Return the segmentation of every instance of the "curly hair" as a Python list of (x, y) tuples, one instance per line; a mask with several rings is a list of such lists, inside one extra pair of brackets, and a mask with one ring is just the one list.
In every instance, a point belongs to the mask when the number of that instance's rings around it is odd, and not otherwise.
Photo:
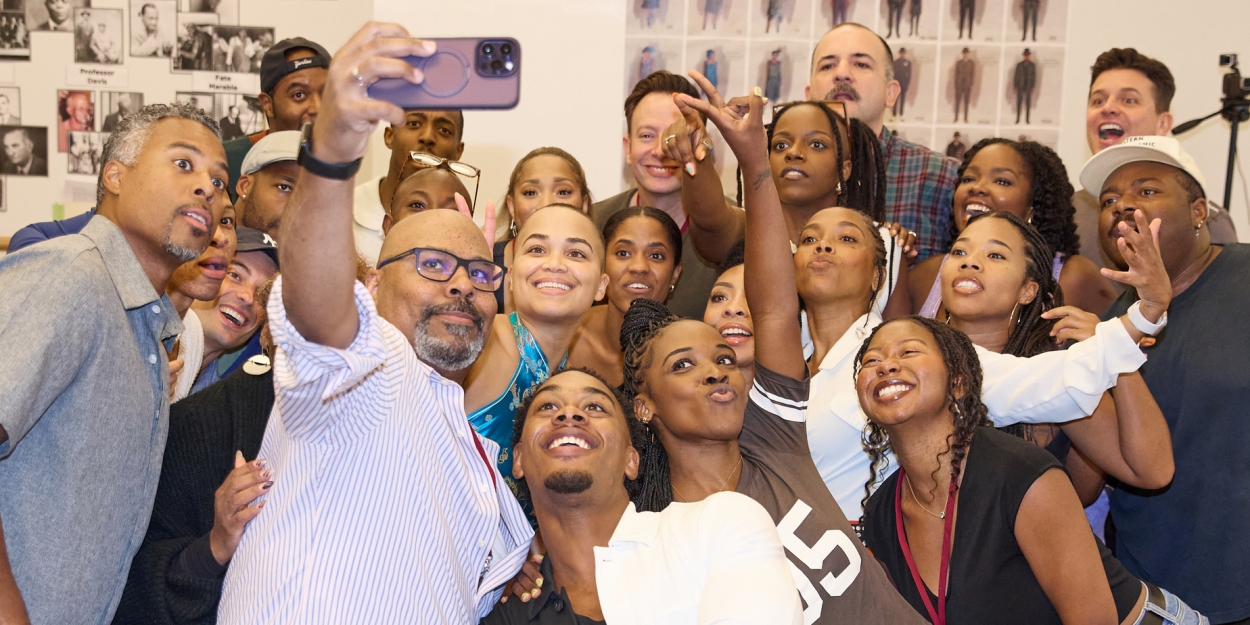
[[(635, 398), (643, 391), (645, 371), (651, 366), (651, 344), (661, 331), (680, 319), (674, 315), (661, 303), (641, 298), (633, 301), (625, 314), (620, 334), (620, 341), (624, 357), (624, 382), (622, 386), (622, 399), (632, 406)], [(631, 497), (639, 511), (663, 511), (673, 500), (670, 465), (667, 454), (657, 436), (653, 426), (646, 425), (646, 440), (641, 447), (636, 447), (641, 455), (639, 486), (637, 494)]]
[[(512, 438), (512, 445), (514, 449), (520, 444), (523, 431), (535, 398), (539, 391), (550, 385), (555, 378), (565, 373), (574, 372), (584, 373), (598, 380), (609, 393), (620, 409), (628, 428), (631, 444), (640, 454), (647, 439), (647, 427), (633, 416), (632, 406), (624, 402), (618, 389), (614, 388), (599, 374), (591, 369), (578, 367), (570, 367), (561, 369), (553, 373), (544, 381), (525, 393), (516, 413), (519, 417), (514, 420)], [(523, 503), (532, 501), (530, 491), (524, 477), (515, 481), (517, 498)], [(638, 477), (634, 479), (624, 478), (624, 484), (631, 498), (635, 497), (643, 477), (641, 464)]]
[[(947, 325), (925, 317), (909, 316), (888, 321), (875, 328), (862, 344), (856, 356), (853, 374), (857, 380), (861, 369), (863, 358), (873, 339), (882, 328), (892, 324), (910, 322), (930, 332), (947, 369), (947, 405), (954, 418), (954, 431), (947, 436), (947, 448), (936, 457), (951, 453), (951, 482), (957, 485), (963, 462), (976, 428), (992, 425), (988, 417), (988, 410), (981, 399), (983, 375), (979, 358), (970, 339), (963, 333)], [(865, 495), (861, 502), (862, 507), (866, 507), (869, 498), (888, 464), (886, 453), (891, 449), (888, 433), (870, 417), (862, 436), (862, 445), (871, 458), (869, 477), (865, 485)]]
[(1051, 271), (1053, 255), (1039, 231), (1016, 215), (1002, 211), (996, 211), (975, 216), (969, 221), (969, 225), (984, 219), (998, 219), (1006, 221), (1015, 227), (1025, 241), (1026, 279), (1036, 282), (1039, 287), (1037, 294), (1031, 302), (1020, 307), (1002, 353), (1027, 357), (1055, 349), (1056, 345), (1049, 333), (1056, 321), (1042, 318), (1042, 313), (1065, 304), (1061, 288)]
[[(957, 181), (962, 179), (967, 168), (977, 154), (985, 147), (998, 144), (1006, 145), (1015, 151), (1027, 165), (1030, 182), (1030, 200), (1033, 213), (1030, 222), (1041, 234), (1051, 251), (1068, 257), (1079, 254), (1080, 240), (1076, 230), (1075, 213), (1071, 200), (1075, 192), (1062, 161), (1054, 151), (1039, 143), (1032, 141), (1019, 142), (1003, 138), (988, 138), (978, 142), (967, 151), (958, 170)], [(952, 241), (958, 236), (954, 219), (951, 219)]]
[(674, 266), (680, 266), (683, 247), (681, 229), (667, 212), (648, 206), (631, 206), (622, 209), (613, 214), (605, 223), (601, 233), (605, 244), (609, 244), (624, 221), (633, 217), (646, 217), (658, 222), (666, 234), (670, 247), (673, 251)]
[[(783, 115), (791, 109), (801, 106), (813, 106), (818, 108), (827, 116), (835, 142), (837, 165), (833, 174), (842, 188), (838, 198), (839, 205), (858, 210), (878, 222), (885, 221), (885, 163), (878, 139), (871, 129), (857, 119), (852, 118), (849, 122), (822, 102), (801, 101), (787, 104), (775, 112), (771, 123), (766, 126), (768, 144), (771, 145), (776, 126)], [(846, 180), (842, 178), (842, 163), (849, 159), (851, 163), (851, 174)], [(743, 193), (740, 169), (738, 175), (738, 206), (743, 205)], [(844, 146), (841, 129), (846, 129), (851, 146)]]

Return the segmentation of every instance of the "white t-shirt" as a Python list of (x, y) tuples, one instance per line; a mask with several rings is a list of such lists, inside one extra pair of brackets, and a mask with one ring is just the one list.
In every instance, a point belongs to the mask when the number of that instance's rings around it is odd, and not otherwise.
[(377, 264), (383, 240), (382, 223), (386, 212), (380, 201), (380, 183), (386, 176), (380, 176), (355, 187), (353, 202), (353, 233), (357, 250), (372, 266)]

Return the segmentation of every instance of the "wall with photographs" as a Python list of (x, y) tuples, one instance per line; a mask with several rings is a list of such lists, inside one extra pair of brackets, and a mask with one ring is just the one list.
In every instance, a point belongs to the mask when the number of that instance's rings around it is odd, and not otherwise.
[(0, 141), (0, 235), (8, 235), (31, 222), (71, 216), (93, 206), (102, 145), (121, 117), (145, 104), (175, 100), (193, 102), (221, 121), (228, 137), (258, 131), (266, 126), (255, 97), (259, 89), (259, 64), (265, 50), (278, 39), (302, 35), (334, 51), (357, 27), (372, 17), (372, 4), (353, 0), (0, 0)]

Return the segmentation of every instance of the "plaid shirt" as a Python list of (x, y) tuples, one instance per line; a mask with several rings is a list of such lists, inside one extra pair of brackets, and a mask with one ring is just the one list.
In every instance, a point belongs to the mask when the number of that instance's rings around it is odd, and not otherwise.
[(898, 223), (914, 232), (920, 260), (947, 252), (950, 236), (950, 222), (954, 188), (957, 184), (957, 162), (922, 146), (893, 137), (888, 128), (882, 128), (881, 139), (886, 172), (885, 206), (887, 220)]

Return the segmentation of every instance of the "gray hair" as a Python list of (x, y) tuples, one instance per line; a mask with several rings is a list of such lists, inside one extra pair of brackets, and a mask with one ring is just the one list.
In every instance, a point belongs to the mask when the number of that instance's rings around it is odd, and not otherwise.
[[(121, 119), (116, 129), (109, 137), (102, 149), (101, 162), (117, 161), (128, 166), (134, 166), (137, 162), (139, 155), (151, 136), (153, 127), (158, 121), (168, 118), (179, 118), (198, 122), (210, 130), (220, 142), (221, 135), (218, 123), (202, 110), (189, 104), (176, 102), (168, 104), (152, 104), (139, 109), (127, 115)], [(103, 202), (105, 191), (102, 166), (97, 183), (97, 206)]]

